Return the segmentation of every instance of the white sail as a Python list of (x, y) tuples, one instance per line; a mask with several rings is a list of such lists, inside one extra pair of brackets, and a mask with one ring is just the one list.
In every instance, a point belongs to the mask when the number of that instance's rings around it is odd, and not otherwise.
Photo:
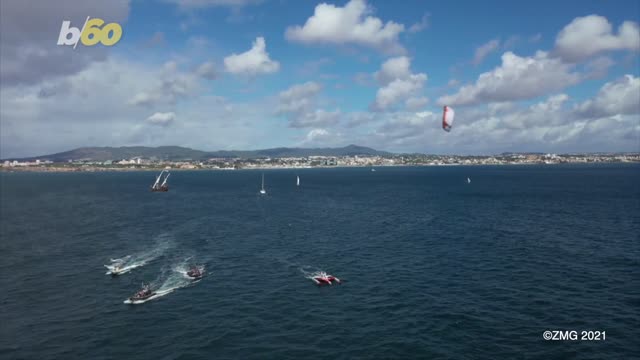
[(467, 179), (468, 184), (469, 183), (471, 182), (471, 181), (469, 177)]
[(260, 192), (262, 194), (266, 194), (266, 190), (264, 188), (264, 174), (262, 174), (262, 186)]
[(167, 182), (167, 180), (170, 175), (170, 173), (168, 173), (168, 174), (165, 178), (162, 184), (161, 185), (161, 186), (165, 186)]
[(153, 186), (153, 188), (156, 188), (157, 187), (159, 183), (163, 173), (164, 173), (164, 170), (162, 170), (160, 174), (157, 177), (155, 182)]
[(297, 176), (297, 180), (296, 185), (299, 186), (300, 184), (300, 180), (299, 176)]

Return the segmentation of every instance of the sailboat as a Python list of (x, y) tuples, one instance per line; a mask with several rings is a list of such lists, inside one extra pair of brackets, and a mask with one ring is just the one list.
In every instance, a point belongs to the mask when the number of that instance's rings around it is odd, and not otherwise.
[(297, 178), (296, 185), (299, 186), (300, 186), (300, 179), (298, 175)]
[(264, 174), (262, 174), (262, 187), (260, 191), (261, 194), (266, 194), (266, 190), (264, 188)]
[(467, 183), (471, 183), (471, 181), (469, 177), (467, 179)]
[(170, 175), (167, 171), (167, 175), (162, 183), (160, 183), (160, 180), (162, 180), (162, 176), (165, 171), (166, 170), (162, 170), (160, 174), (157, 177), (155, 182), (151, 187), (151, 191), (156, 192), (167, 192), (168, 190), (167, 180)]

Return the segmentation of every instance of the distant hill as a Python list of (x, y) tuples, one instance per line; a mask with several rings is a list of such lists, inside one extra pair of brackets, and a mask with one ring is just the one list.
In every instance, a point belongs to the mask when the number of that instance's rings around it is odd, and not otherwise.
[(184, 147), (174, 146), (148, 147), (137, 146), (131, 147), (85, 147), (59, 153), (34, 157), (2, 159), (6, 160), (31, 161), (38, 159), (42, 161), (65, 162), (72, 160), (81, 160), (100, 161), (128, 159), (138, 157), (152, 159), (176, 161), (189, 160), (204, 160), (210, 158), (241, 158), (248, 159), (269, 157), (271, 158), (292, 157), (325, 156), (384, 155), (391, 155), (391, 153), (355, 145), (351, 145), (339, 148), (288, 148), (284, 147), (259, 150), (235, 150), (207, 152)]

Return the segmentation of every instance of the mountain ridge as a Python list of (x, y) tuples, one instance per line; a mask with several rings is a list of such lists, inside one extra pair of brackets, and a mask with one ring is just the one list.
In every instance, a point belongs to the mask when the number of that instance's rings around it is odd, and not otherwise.
[(109, 147), (83, 147), (57, 153), (39, 156), (16, 158), (7, 158), (2, 160), (32, 161), (36, 160), (58, 162), (66, 162), (70, 160), (77, 160), (100, 161), (129, 159), (138, 157), (152, 159), (176, 161), (187, 160), (195, 161), (213, 158), (243, 158), (241, 159), (296, 157), (322, 156), (387, 155), (393, 155), (389, 152), (376, 150), (372, 148), (352, 144), (342, 147), (309, 148), (293, 147), (282, 147), (254, 150), (227, 150), (205, 151), (179, 146), (161, 146), (157, 147), (135, 146)]

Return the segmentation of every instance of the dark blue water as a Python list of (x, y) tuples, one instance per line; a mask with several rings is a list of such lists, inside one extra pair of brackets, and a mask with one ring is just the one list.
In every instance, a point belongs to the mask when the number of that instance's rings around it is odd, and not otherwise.
[[(168, 194), (147, 191), (156, 173), (1, 173), (0, 299), (0, 359), (372, 359), (628, 359), (640, 357), (640, 167), (636, 165), (603, 165), (593, 166), (416, 167), (412, 168), (279, 170), (265, 171), (267, 197), (258, 196), (261, 171), (172, 172)], [(203, 281), (141, 305), (127, 305), (122, 302), (139, 288), (141, 281), (163, 282), (174, 265), (190, 255), (208, 267)], [(115, 279), (105, 275), (104, 265), (112, 258), (164, 247), (168, 249), (147, 265)], [(606, 330), (606, 341), (544, 341), (544, 330)], [(321, 269), (347, 280), (342, 286), (318, 287), (304, 277), (301, 267)], [(295, 174), (301, 177), (301, 188), (295, 188)]]

